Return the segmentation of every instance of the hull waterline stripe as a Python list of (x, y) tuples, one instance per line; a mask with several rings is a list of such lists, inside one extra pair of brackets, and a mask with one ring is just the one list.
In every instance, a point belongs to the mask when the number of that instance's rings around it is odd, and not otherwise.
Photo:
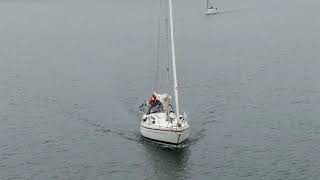
[(152, 128), (146, 127), (142, 125), (141, 127), (148, 129), (161, 131), (165, 131), (178, 132), (182, 132), (186, 131), (190, 129), (190, 127), (186, 129), (182, 130), (166, 130), (162, 129)]
[(186, 138), (184, 141), (183, 141), (179, 143), (175, 143), (163, 141), (153, 139), (146, 137), (142, 135), (142, 137), (148, 140), (161, 143), (166, 144), (178, 145), (181, 144), (187, 140)]

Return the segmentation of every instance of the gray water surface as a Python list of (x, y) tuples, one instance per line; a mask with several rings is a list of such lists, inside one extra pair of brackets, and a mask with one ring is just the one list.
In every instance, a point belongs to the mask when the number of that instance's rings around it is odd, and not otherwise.
[(5, 0), (0, 2), (0, 179), (147, 179), (208, 179), (239, 180), (320, 179), (320, 62), (319, 58), (320, 42), (320, 2), (316, 0), (272, 0), (268, 1), (246, 0), (233, 0), (215, 1), (221, 13), (214, 16), (204, 16), (206, 1), (174, 0), (174, 10), (178, 76), (182, 111), (188, 112), (192, 131), (191, 139), (180, 148), (167, 147), (144, 141), (140, 136), (138, 105), (153, 92), (156, 67), (159, 6), (159, 1), (153, 0), (91, 0), (60, 0), (56, 1), (34, 0)]

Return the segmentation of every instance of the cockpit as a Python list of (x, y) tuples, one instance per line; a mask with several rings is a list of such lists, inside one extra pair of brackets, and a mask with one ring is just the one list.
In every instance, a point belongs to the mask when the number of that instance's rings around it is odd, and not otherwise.
[[(155, 104), (157, 105), (152, 106), (149, 108), (148, 109), (147, 114), (157, 113), (161, 112), (165, 112), (163, 106), (163, 105), (159, 100), (159, 103)], [(169, 113), (174, 112), (174, 109), (172, 105), (170, 103), (168, 106), (168, 111)]]

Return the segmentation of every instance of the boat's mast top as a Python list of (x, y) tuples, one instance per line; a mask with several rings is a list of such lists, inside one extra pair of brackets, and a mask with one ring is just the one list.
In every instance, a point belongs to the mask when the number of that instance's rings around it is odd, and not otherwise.
[(172, 61), (173, 67), (174, 86), (174, 92), (176, 108), (176, 115), (178, 116), (180, 115), (179, 110), (178, 90), (177, 76), (176, 69), (175, 54), (174, 37), (173, 21), (172, 8), (172, 0), (168, 0), (169, 2), (169, 12), (170, 30), (171, 48)]

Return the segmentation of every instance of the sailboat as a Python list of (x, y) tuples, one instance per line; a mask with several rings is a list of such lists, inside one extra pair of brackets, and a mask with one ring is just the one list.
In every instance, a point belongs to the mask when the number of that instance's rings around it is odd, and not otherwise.
[(175, 111), (171, 103), (171, 96), (166, 93), (159, 94), (154, 92), (151, 100), (144, 103), (144, 108), (141, 122), (140, 127), (140, 132), (143, 137), (151, 140), (163, 143), (177, 145), (182, 143), (187, 140), (190, 135), (191, 129), (189, 124), (187, 121), (186, 113), (183, 115), (181, 115), (179, 109), (178, 88), (175, 53), (173, 22), (172, 1), (168, 0), (169, 8), (169, 29), (170, 37), (171, 55), (173, 75), (173, 87), (175, 103)]
[(214, 5), (211, 5), (210, 0), (207, 0), (207, 4), (206, 15), (217, 14), (218, 13), (218, 9), (212, 6)]

